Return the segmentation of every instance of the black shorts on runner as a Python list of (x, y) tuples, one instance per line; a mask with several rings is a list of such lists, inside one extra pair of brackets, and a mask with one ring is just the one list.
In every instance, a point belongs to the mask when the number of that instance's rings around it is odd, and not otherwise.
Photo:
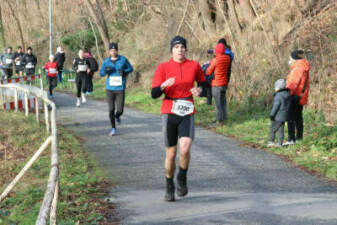
[(178, 138), (184, 137), (188, 137), (192, 139), (193, 141), (194, 137), (195, 128), (194, 123), (194, 115), (180, 116), (173, 114), (163, 114), (162, 116), (163, 130), (165, 146), (168, 147), (176, 146), (178, 142)]
[(22, 68), (16, 68), (15, 71), (16, 74), (20, 73), (18, 72), (23, 72), (25, 70)]

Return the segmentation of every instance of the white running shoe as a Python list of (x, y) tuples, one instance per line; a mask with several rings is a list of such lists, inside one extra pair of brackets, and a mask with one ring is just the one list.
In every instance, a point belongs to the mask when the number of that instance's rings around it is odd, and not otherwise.
[(116, 133), (116, 129), (114, 128), (113, 127), (109, 134), (110, 136), (114, 136)]
[(82, 98), (82, 103), (86, 103), (86, 98), (84, 93), (81, 94)]
[(77, 98), (76, 106), (79, 107), (80, 107), (81, 103), (80, 98)]
[(285, 146), (292, 145), (296, 144), (295, 143), (295, 141), (291, 140), (292, 141), (288, 141), (284, 143)]

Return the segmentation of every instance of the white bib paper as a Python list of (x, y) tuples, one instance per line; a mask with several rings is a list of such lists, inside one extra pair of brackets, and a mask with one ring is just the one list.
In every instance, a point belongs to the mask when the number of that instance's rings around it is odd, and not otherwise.
[(16, 63), (17, 66), (20, 66), (21, 64), (20, 60), (19, 62), (18, 60)]
[(174, 100), (171, 112), (179, 116), (183, 116), (191, 114), (194, 110), (194, 106), (193, 102), (192, 102), (185, 100)]
[(87, 65), (79, 65), (78, 67), (79, 71), (83, 72), (86, 71), (87, 71)]
[(7, 65), (10, 64), (12, 64), (13, 60), (12, 59), (8, 59), (8, 57), (5, 62)]
[(33, 69), (34, 67), (34, 66), (30, 61), (25, 67), (28, 69)]
[(110, 76), (109, 79), (109, 85), (112, 86), (121, 86), (122, 84), (122, 77), (120, 76)]
[(58, 71), (54, 68), (49, 68), (49, 73), (52, 74), (56, 74), (57, 72)]

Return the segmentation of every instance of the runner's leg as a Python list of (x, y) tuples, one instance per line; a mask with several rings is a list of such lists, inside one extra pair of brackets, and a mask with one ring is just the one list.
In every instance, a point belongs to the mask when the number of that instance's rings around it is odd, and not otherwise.
[(165, 176), (168, 178), (173, 178), (174, 176), (175, 171), (176, 167), (176, 163), (175, 162), (177, 150), (177, 146), (174, 146), (170, 147), (166, 147), (166, 151), (165, 166)]
[(177, 188), (177, 192), (178, 196), (182, 197), (186, 195), (187, 195), (188, 191), (187, 184), (187, 171), (189, 167), (190, 157), (190, 151), (194, 137), (194, 117), (193, 115), (191, 116), (187, 116), (183, 117), (181, 122), (178, 127), (179, 139), (180, 156), (179, 157), (179, 172), (177, 176), (177, 181), (178, 185)]
[(53, 87), (52, 89), (53, 85), (53, 82), (51, 77), (48, 77), (48, 81), (49, 91), (49, 95), (52, 96), (52, 91)]
[(116, 109), (117, 107), (116, 116), (115, 114), (116, 118), (116, 119), (120, 119), (118, 118), (123, 114), (125, 98), (125, 91), (118, 91), (116, 94)]
[(81, 80), (80, 74), (77, 74), (75, 79), (76, 83), (77, 91), (77, 98), (80, 98), (81, 96), (82, 78)]
[(174, 182), (173, 180), (176, 167), (175, 162), (177, 150), (178, 134), (178, 127), (179, 117), (175, 115), (169, 114), (163, 114), (162, 117), (164, 140), (166, 148), (165, 168), (166, 186), (166, 192), (164, 200), (167, 201), (174, 201), (175, 199), (175, 194), (174, 196), (175, 190)]
[(86, 74), (81, 74), (81, 78), (82, 82), (81, 80), (82, 84), (81, 82), (82, 89), (82, 93), (85, 94), (87, 89), (87, 79), (88, 75)]
[(112, 128), (115, 128), (115, 103), (116, 95), (114, 91), (106, 90), (107, 100), (109, 108), (109, 116)]

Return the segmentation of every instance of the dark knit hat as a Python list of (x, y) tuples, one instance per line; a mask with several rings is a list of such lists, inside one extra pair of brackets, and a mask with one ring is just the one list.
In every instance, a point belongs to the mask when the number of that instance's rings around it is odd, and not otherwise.
[(32, 50), (32, 47), (29, 46), (27, 49), (27, 51), (30, 50)]
[(114, 49), (118, 50), (118, 44), (114, 42), (113, 42), (109, 44), (109, 50)]
[(227, 42), (226, 42), (225, 38), (221, 38), (220, 40), (219, 38), (218, 44), (221, 43), (225, 45), (226, 46), (227, 46)]
[(170, 45), (170, 49), (172, 52), (173, 47), (178, 44), (182, 44), (186, 49), (187, 47), (187, 43), (186, 39), (181, 36), (178, 35), (176, 36), (171, 40)]
[(302, 59), (303, 59), (304, 55), (304, 51), (302, 50), (295, 50), (291, 52), (291, 58), (295, 60)]

